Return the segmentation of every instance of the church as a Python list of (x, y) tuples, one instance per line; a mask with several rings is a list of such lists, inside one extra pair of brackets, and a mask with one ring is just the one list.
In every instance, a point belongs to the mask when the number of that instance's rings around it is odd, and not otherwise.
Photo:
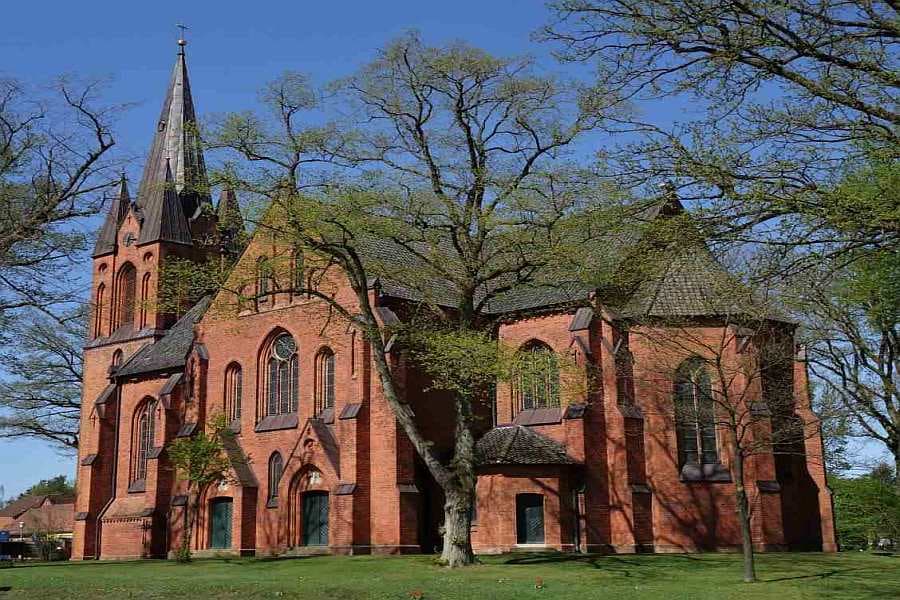
[[(191, 539), (193, 553), (267, 556), (316, 553), (431, 553), (441, 545), (442, 495), (385, 400), (367, 341), (351, 324), (328, 315), (317, 298), (293, 293), (264, 272), (255, 279), (252, 299), (227, 319), (216, 309), (224, 292), (173, 313), (156, 302), (166, 261), (232, 260), (247, 268), (286, 249), (256, 234), (245, 248), (233, 243), (244, 235), (237, 197), (227, 189), (213, 202), (188, 76), (184, 46), (181, 42), (139, 186), (133, 197), (125, 177), (99, 232), (92, 257), (91, 322), (85, 347), (73, 559), (125, 559), (170, 557), (185, 535), (188, 490), (166, 455), (167, 444), (200, 432), (214, 415), (223, 415), (232, 434), (222, 437), (230, 477), (201, 491)], [(712, 272), (723, 270), (707, 252), (673, 262), (659, 277), (642, 283), (632, 297), (614, 304), (598, 290), (522, 290), (490, 308), (501, 316), (498, 338), (553, 365), (543, 382), (497, 384), (490, 412), (479, 421), (477, 483), (471, 533), (475, 553), (518, 551), (605, 552), (689, 552), (735, 550), (741, 545), (730, 437), (700, 410), (679, 413), (678, 406), (701, 406), (712, 394), (707, 365), (683, 344), (684, 353), (649, 343), (639, 330), (648, 323), (678, 323), (678, 330), (694, 338), (727, 340), (722, 351), (726, 361), (752, 360), (763, 335), (776, 337), (794, 356), (777, 378), (789, 387), (791, 416), (804, 430), (792, 452), (756, 452), (745, 462), (743, 478), (750, 498), (752, 539), (758, 550), (836, 550), (831, 495), (826, 484), (822, 440), (811, 409), (809, 384), (792, 323), (774, 322), (757, 332), (741, 330), (703, 299)], [(441, 449), (452, 449), (452, 411), (398, 348), (391, 348), (391, 363), (419, 427)], [(383, 326), (402, 319), (413, 299), (399, 285), (373, 282), (370, 296)], [(774, 424), (765, 409), (768, 391), (765, 380), (746, 378), (735, 382), (756, 419), (752, 435), (763, 437)], [(595, 386), (561, 386), (557, 355), (586, 368)], [(681, 208), (676, 199), (648, 215), (660, 219)], [(302, 276), (302, 259), (295, 257), (289, 271)]]

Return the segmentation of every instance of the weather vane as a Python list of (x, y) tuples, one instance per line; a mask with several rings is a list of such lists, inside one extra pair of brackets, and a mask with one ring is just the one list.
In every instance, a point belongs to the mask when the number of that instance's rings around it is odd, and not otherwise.
[(180, 23), (176, 23), (176, 27), (180, 29), (180, 35), (177, 41), (178, 45), (182, 47), (186, 45), (186, 40), (185, 31), (190, 27)]

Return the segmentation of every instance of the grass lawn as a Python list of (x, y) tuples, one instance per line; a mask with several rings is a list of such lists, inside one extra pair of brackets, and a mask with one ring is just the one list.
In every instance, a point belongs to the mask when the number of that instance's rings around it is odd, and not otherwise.
[[(468, 569), (451, 571), (435, 565), (430, 557), (316, 557), (273, 560), (199, 560), (187, 565), (158, 561), (115, 563), (61, 563), (19, 566), (0, 570), (0, 598), (76, 599), (134, 598), (272, 598), (409, 599), (419, 589), (424, 600), (447, 599), (609, 598), (614, 600), (762, 598), (780, 600), (807, 598), (900, 598), (900, 556), (876, 556), (854, 553), (829, 555), (811, 554), (768, 554), (758, 557), (759, 584), (741, 584), (738, 555), (624, 555), (620, 556), (512, 555), (484, 558), (482, 564)], [(536, 578), (543, 579), (544, 589), (535, 589)]]

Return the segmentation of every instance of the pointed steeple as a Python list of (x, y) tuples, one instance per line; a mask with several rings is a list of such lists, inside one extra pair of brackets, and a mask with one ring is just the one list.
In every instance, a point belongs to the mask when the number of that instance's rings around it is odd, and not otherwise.
[(145, 236), (150, 241), (162, 241), (186, 244), (191, 244), (191, 230), (188, 220), (185, 215), (177, 191), (177, 187), (170, 164), (170, 159), (166, 159), (164, 163), (164, 176), (160, 191), (161, 196), (153, 219), (146, 217), (142, 226), (140, 241), (144, 242)]
[[(204, 205), (212, 207), (208, 180), (190, 89), (183, 44), (179, 42), (179, 50), (166, 96), (144, 170), (137, 201), (144, 218), (139, 243), (147, 243), (164, 239), (159, 236), (168, 229), (162, 226), (163, 211), (167, 209), (167, 196), (169, 187), (166, 183), (167, 171), (171, 177), (182, 218), (189, 223), (199, 215)], [(179, 232), (180, 238), (164, 240), (189, 245), (193, 243), (190, 226), (186, 232)], [(175, 216), (165, 215), (171, 221)]]
[(231, 260), (236, 259), (244, 249), (246, 238), (245, 227), (235, 192), (229, 188), (224, 188), (221, 194), (216, 211), (219, 235), (222, 252)]
[(124, 171), (121, 176), (118, 194), (111, 204), (109, 210), (96, 240), (93, 256), (95, 257), (114, 252), (116, 248), (118, 229), (125, 217), (130, 205), (130, 198), (127, 185), (127, 182)]

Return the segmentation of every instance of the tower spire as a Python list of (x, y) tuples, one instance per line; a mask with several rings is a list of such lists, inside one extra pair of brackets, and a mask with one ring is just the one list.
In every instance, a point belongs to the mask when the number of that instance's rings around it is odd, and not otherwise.
[(246, 246), (246, 232), (239, 204), (235, 192), (231, 187), (227, 186), (222, 190), (217, 208), (217, 222), (222, 252), (230, 263), (235, 262)]
[(171, 221), (172, 215), (164, 215), (163, 211), (168, 209), (166, 176), (169, 171), (183, 219), (190, 224), (200, 215), (203, 207), (212, 205), (207, 174), (190, 87), (184, 50), (185, 41), (182, 37), (178, 42), (179, 49), (143, 174), (136, 203), (141, 209), (144, 217), (139, 242), (168, 241), (193, 246), (193, 233), (189, 225), (186, 236), (181, 231), (177, 240), (164, 236), (176, 233), (161, 226), (163, 220)]
[(97, 238), (93, 255), (94, 257), (114, 252), (116, 248), (118, 229), (125, 217), (130, 205), (130, 198), (127, 183), (126, 175), (123, 171), (120, 178), (118, 194), (111, 203), (106, 217)]

